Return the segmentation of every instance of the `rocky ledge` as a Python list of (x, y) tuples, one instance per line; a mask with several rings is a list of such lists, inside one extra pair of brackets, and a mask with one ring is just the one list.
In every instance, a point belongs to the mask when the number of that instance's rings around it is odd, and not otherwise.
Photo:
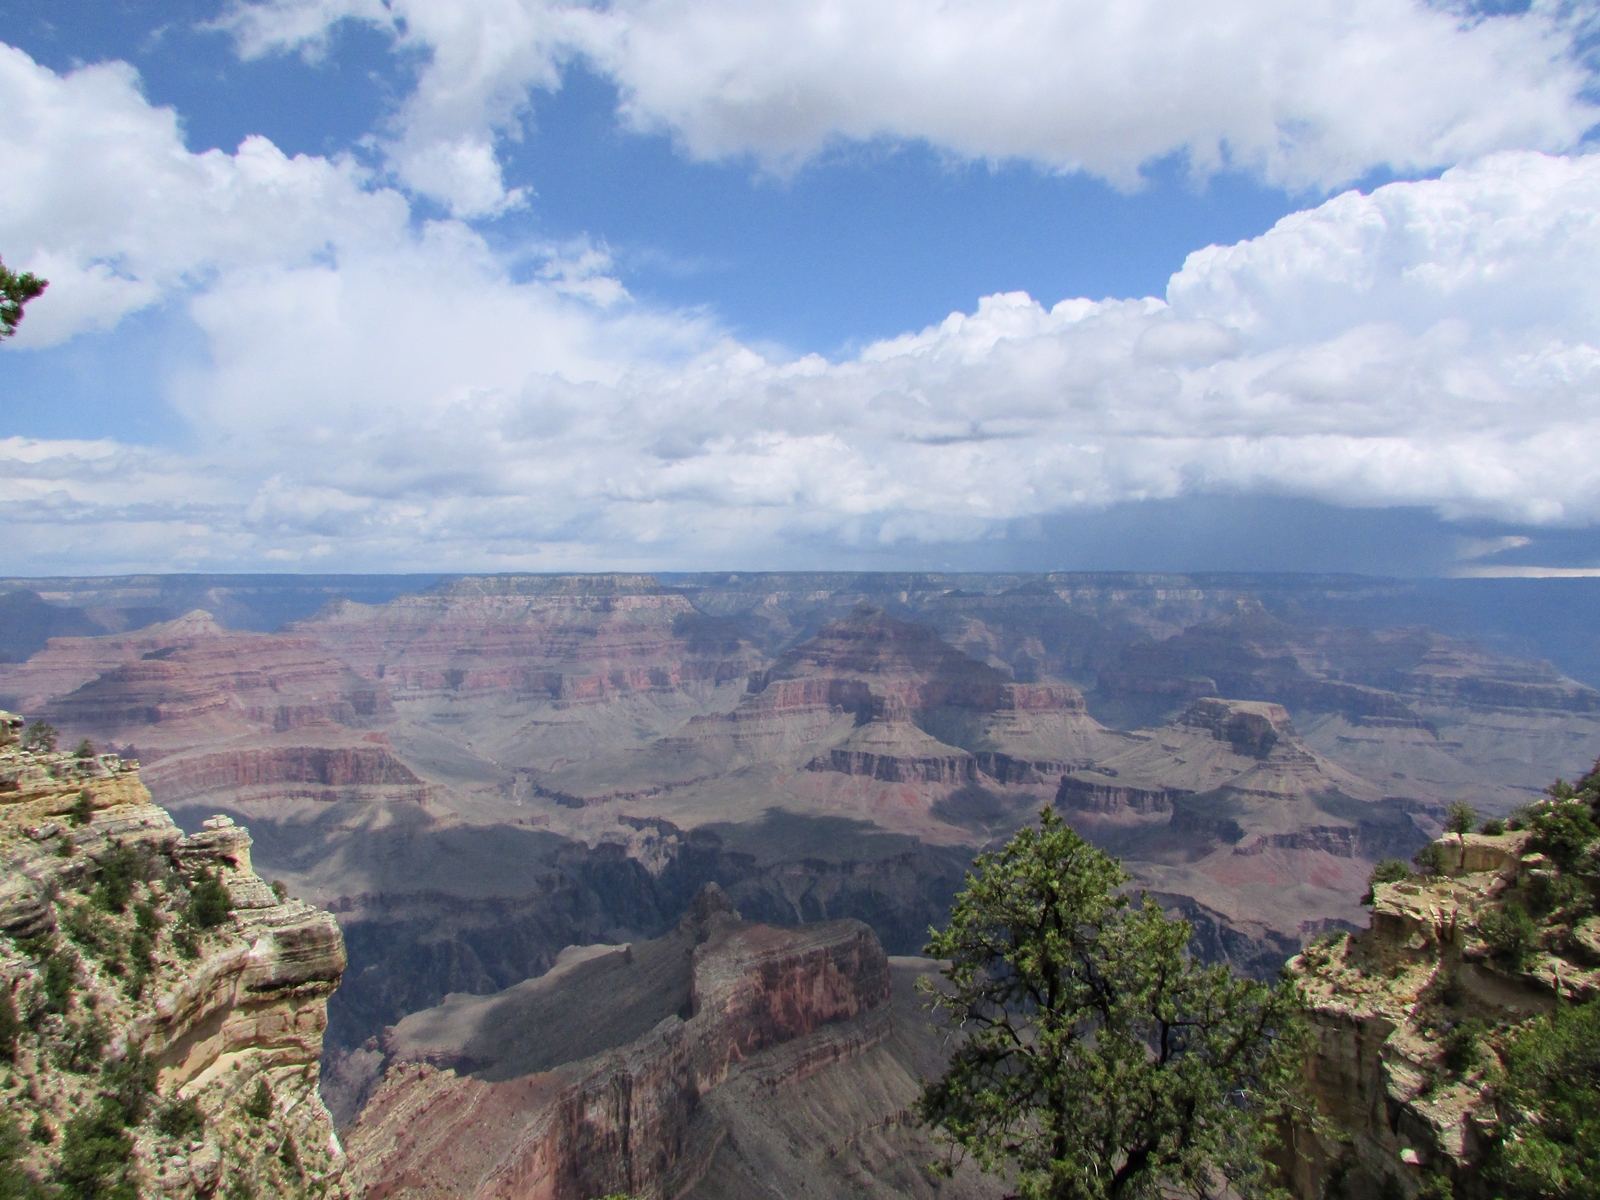
[(705, 1175), (727, 1131), (703, 1099), (727, 1079), (731, 1070), (772, 1047), (793, 1043), (806, 1049), (783, 1073), (800, 1079), (887, 1039), (890, 967), (875, 935), (862, 923), (842, 920), (786, 930), (743, 922), (719, 889), (708, 884), (674, 934), (636, 946), (590, 947), (566, 952), (549, 974), (492, 997), (451, 996), (441, 1007), (409, 1017), (387, 1034), (388, 1073), (349, 1135), (357, 1195), (378, 1198), (508, 1197), (569, 1200), (622, 1192), (650, 1200), (684, 1195)]
[[(137, 764), (111, 756), (18, 747), (19, 719), (0, 716), (0, 848), (0, 1059), (9, 1116), (30, 1134), (20, 1166), (42, 1178), (58, 1178), (83, 1195), (126, 1184), (117, 1194), (186, 1197), (214, 1195), (346, 1196), (343, 1154), (317, 1090), (326, 1006), (346, 964), (342, 940), (333, 918), (272, 888), (252, 871), (248, 832), (222, 816), (187, 838), (141, 784)], [(68, 1160), (76, 1141), (101, 1136), (92, 1188)]]
[[(1294, 1192), (1305, 1200), (1333, 1193), (1351, 1197), (1413, 1197), (1441, 1176), (1457, 1196), (1488, 1196), (1478, 1171), (1494, 1122), (1492, 1082), (1502, 1049), (1518, 1027), (1564, 1000), (1585, 1000), (1600, 993), (1600, 917), (1583, 917), (1595, 878), (1561, 873), (1545, 855), (1533, 852), (1529, 833), (1451, 835), (1432, 843), (1437, 874), (1373, 885), (1371, 927), (1358, 934), (1341, 934), (1317, 942), (1287, 964), (1309, 1007), (1315, 1041), (1308, 1069), (1309, 1088), (1327, 1122), (1323, 1128), (1294, 1130), (1288, 1164)], [(1577, 917), (1562, 911), (1558, 878), (1575, 883)], [(1506, 937), (1508, 913), (1532, 914), (1520, 942)]]

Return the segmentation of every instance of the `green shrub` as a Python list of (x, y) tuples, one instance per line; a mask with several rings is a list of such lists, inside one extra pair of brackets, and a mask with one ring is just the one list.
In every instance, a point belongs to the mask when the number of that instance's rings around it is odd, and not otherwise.
[(1580, 880), (1570, 876), (1546, 873), (1536, 873), (1527, 881), (1526, 890), (1530, 906), (1535, 913), (1542, 915), (1558, 914), (1571, 917), (1584, 915), (1591, 905), (1590, 893)]
[(129, 940), (128, 951), (132, 968), (124, 984), (124, 991), (129, 999), (136, 1000), (142, 995), (146, 983), (154, 968), (154, 944), (152, 938), (142, 930), (136, 929)]
[(28, 725), (22, 739), (22, 749), (35, 752), (48, 753), (55, 750), (59, 736), (58, 731), (48, 723), (41, 720)]
[(1447, 805), (1445, 827), (1446, 832), (1458, 835), (1464, 835), (1469, 832), (1477, 825), (1478, 815), (1474, 807), (1463, 801), (1456, 801)]
[(110, 1035), (99, 1018), (91, 1017), (81, 1023), (68, 1025), (64, 1039), (53, 1051), (54, 1060), (61, 1069), (78, 1074), (88, 1074), (99, 1068)]
[(103, 955), (120, 941), (120, 933), (110, 921), (87, 906), (63, 906), (66, 910), (60, 919), (60, 928), (67, 938), (93, 955)]
[(1587, 805), (1579, 801), (1567, 800), (1537, 805), (1530, 814), (1529, 824), (1535, 835), (1530, 841), (1530, 848), (1546, 855), (1566, 871), (1578, 870), (1586, 864), (1588, 846), (1600, 833)]
[(288, 886), (281, 880), (273, 880), (270, 886), (277, 900), (281, 903), (285, 902), (288, 897)]
[(1451, 1072), (1461, 1074), (1471, 1069), (1480, 1060), (1482, 1051), (1481, 1040), (1486, 1030), (1484, 1022), (1477, 1018), (1469, 1017), (1461, 1020), (1448, 1033), (1444, 1041), (1444, 1065)]
[(0, 1061), (13, 1062), (15, 1058), (17, 1043), (22, 1027), (10, 989), (4, 982), (0, 980)]
[(1600, 1120), (1596, 1119), (1596, 1097), (1600, 1095), (1600, 1004), (1592, 1001), (1578, 1006), (1559, 1005), (1552, 1013), (1525, 1026), (1505, 1051), (1505, 1074), (1497, 1088), (1498, 1128), (1487, 1161), (1487, 1175), (1496, 1188), (1488, 1194), (1515, 1200), (1537, 1197), (1594, 1197), (1600, 1177)]
[(200, 946), (198, 934), (191, 928), (187, 927), (181, 927), (174, 930), (172, 934), (172, 941), (175, 948), (181, 957), (187, 960), (194, 960), (198, 955)]
[(55, 853), (58, 857), (65, 858), (72, 857), (76, 852), (76, 846), (67, 836), (62, 836), (58, 839)]
[(1539, 929), (1526, 910), (1517, 903), (1507, 903), (1500, 908), (1487, 911), (1479, 918), (1479, 928), (1493, 958), (1503, 965), (1519, 970), (1539, 944)]
[(137, 930), (152, 939), (156, 937), (162, 924), (162, 917), (152, 904), (146, 903), (140, 903), (135, 906), (135, 921)]
[(298, 1178), (302, 1175), (302, 1166), (299, 1154), (292, 1134), (286, 1134), (279, 1150), (278, 1157), (283, 1166), (293, 1177)]
[(1507, 832), (1506, 822), (1500, 818), (1491, 818), (1483, 822), (1480, 832), (1487, 836), (1500, 836)]
[(199, 929), (211, 929), (225, 922), (233, 909), (233, 903), (225, 886), (215, 874), (202, 868), (191, 888), (190, 900), (185, 915), (190, 924)]
[(258, 1120), (264, 1120), (272, 1114), (274, 1104), (272, 1092), (265, 1075), (258, 1078), (256, 1090), (242, 1105), (243, 1111), (248, 1115)]
[(28, 1133), (29, 1140), (47, 1146), (55, 1140), (55, 1132), (45, 1120), (43, 1116), (39, 1115), (35, 1119)]
[(175, 1140), (184, 1141), (195, 1139), (202, 1134), (205, 1124), (204, 1113), (194, 1099), (171, 1101), (157, 1112), (155, 1126), (159, 1132)]
[(1398, 859), (1386, 859), (1378, 862), (1369, 876), (1367, 889), (1361, 900), (1362, 905), (1371, 905), (1374, 901), (1374, 889), (1377, 884), (1394, 883), (1413, 878), (1413, 872), (1406, 863)]
[(135, 884), (149, 879), (151, 863), (148, 854), (142, 850), (117, 842), (97, 860), (98, 871), (96, 885), (91, 896), (93, 903), (104, 911), (120, 914), (125, 912)]
[(48, 1011), (59, 1013), (67, 1012), (71, 1004), (72, 992), (76, 979), (79, 961), (77, 955), (69, 948), (61, 948), (49, 955), (44, 965), (43, 982)]
[(54, 1191), (43, 1186), (37, 1178), (23, 1167), (20, 1161), (26, 1153), (26, 1142), (15, 1120), (3, 1117), (0, 1121), (0, 1197), (4, 1200), (53, 1200)]
[(135, 1144), (126, 1131), (119, 1110), (113, 1102), (103, 1100), (97, 1105), (70, 1118), (63, 1133), (61, 1155), (52, 1176), (70, 1200), (137, 1200), (138, 1190), (129, 1172)]
[(79, 759), (89, 759), (95, 757), (95, 749), (91, 741), (86, 737), (80, 740), (75, 749), (74, 756)]
[(88, 824), (92, 819), (94, 810), (92, 794), (89, 789), (85, 788), (80, 791), (73, 804), (68, 810), (67, 815), (70, 822), (74, 827), (81, 827)]
[(140, 1052), (134, 1052), (122, 1059), (108, 1062), (101, 1068), (103, 1099), (116, 1106), (125, 1126), (139, 1125), (148, 1114), (150, 1102), (156, 1091), (157, 1067), (155, 1059)]
[(1447, 873), (1448, 867), (1447, 854), (1443, 847), (1431, 841), (1419, 850), (1412, 860), (1419, 873), (1427, 878)]

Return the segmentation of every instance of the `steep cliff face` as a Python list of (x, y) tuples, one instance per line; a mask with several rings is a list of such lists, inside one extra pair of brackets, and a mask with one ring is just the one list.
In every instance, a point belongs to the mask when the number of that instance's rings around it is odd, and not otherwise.
[(117, 1148), (101, 1160), (102, 1185), (125, 1179), (143, 1195), (210, 1196), (222, 1186), (265, 1186), (278, 1196), (344, 1195), (344, 1157), (316, 1090), (327, 1004), (345, 966), (342, 940), (331, 917), (271, 889), (252, 869), (248, 833), (223, 817), (187, 838), (150, 799), (134, 762), (20, 750), (14, 745), (0, 750), (0, 988), (21, 1022), (10, 1066), (11, 1112), (33, 1136), (25, 1165), (39, 1174), (74, 1179), (61, 1159), (92, 1132), (86, 1114), (110, 1114), (97, 1130)]
[[(1588, 888), (1550, 908), (1551, 881), (1562, 876), (1550, 859), (1529, 850), (1529, 832), (1448, 837), (1433, 844), (1445, 874), (1375, 885), (1369, 929), (1320, 941), (1289, 962), (1288, 968), (1309, 1005), (1315, 1040), (1307, 1081), (1328, 1125), (1319, 1131), (1294, 1130), (1287, 1163), (1296, 1193), (1303, 1198), (1415, 1196), (1434, 1176), (1442, 1176), (1460, 1196), (1493, 1195), (1479, 1171), (1495, 1124), (1491, 1079), (1499, 1055), (1520, 1026), (1564, 1000), (1586, 1000), (1600, 994), (1600, 959), (1590, 928)], [(1519, 945), (1508, 944), (1503, 921), (1508, 911), (1534, 913)]]
[[(870, 928), (853, 921), (784, 930), (744, 923), (717, 889), (703, 892), (674, 935), (640, 947), (604, 947), (566, 956), (550, 977), (498, 997), (456, 999), (439, 1010), (409, 1017), (388, 1036), (389, 1072), (349, 1136), (359, 1194), (370, 1197), (518, 1197), (530, 1200), (571, 1200), (621, 1191), (651, 1199), (682, 1196), (703, 1177), (727, 1131), (701, 1105), (739, 1063), (837, 1024), (844, 1035), (815, 1044), (797, 1076), (857, 1052), (887, 1036), (887, 1024), (846, 1024), (886, 1005), (890, 987), (889, 963)], [(627, 1043), (620, 1040), (681, 993), (682, 1006)]]

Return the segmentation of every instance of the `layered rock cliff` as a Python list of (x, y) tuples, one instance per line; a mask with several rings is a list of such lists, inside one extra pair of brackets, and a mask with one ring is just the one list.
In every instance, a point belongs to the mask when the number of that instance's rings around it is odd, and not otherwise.
[(1432, 845), (1439, 874), (1374, 885), (1368, 929), (1320, 940), (1288, 964), (1308, 1004), (1315, 1038), (1307, 1081), (1327, 1123), (1321, 1128), (1293, 1130), (1286, 1163), (1295, 1192), (1306, 1200), (1334, 1194), (1354, 1199), (1413, 1195), (1444, 1185), (1457, 1196), (1484, 1197), (1496, 1194), (1483, 1172), (1497, 1129), (1494, 1083), (1502, 1055), (1522, 1028), (1563, 1001), (1585, 1001), (1600, 995), (1600, 919), (1593, 916), (1595, 878), (1590, 861), (1561, 866), (1539, 850), (1539, 833), (1526, 830), (1498, 835), (1447, 836)]
[(349, 1136), (359, 1194), (369, 1197), (522, 1197), (531, 1200), (577, 1200), (621, 1191), (653, 1200), (684, 1195), (704, 1177), (728, 1131), (703, 1102), (734, 1070), (772, 1048), (810, 1038), (803, 1056), (784, 1070), (800, 1079), (886, 1039), (889, 1021), (869, 1019), (890, 1000), (890, 965), (871, 929), (855, 921), (836, 922), (785, 930), (743, 922), (714, 886), (703, 892), (673, 935), (646, 944), (567, 951), (549, 974), (494, 997), (450, 997), (442, 1007), (409, 1017), (387, 1035), (388, 1073)]
[(331, 917), (268, 886), (251, 868), (249, 834), (224, 816), (187, 838), (164, 810), (152, 804), (135, 764), (112, 755), (72, 755), (16, 745), (17, 718), (0, 717), (0, 844), (0, 1016), (17, 1015), (0, 1056), (10, 1057), (8, 1115), (30, 1134), (23, 1167), (85, 1191), (84, 1144), (100, 1138), (92, 1169), (101, 1188), (125, 1182), (135, 1194), (181, 1197), (226, 1195), (345, 1196), (343, 1154), (317, 1090), (326, 1006), (346, 964), (341, 937)]

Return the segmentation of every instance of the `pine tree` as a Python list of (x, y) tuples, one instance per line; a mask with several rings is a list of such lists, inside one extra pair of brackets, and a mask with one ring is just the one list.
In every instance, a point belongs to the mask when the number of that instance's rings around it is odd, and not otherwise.
[(1189, 924), (1167, 918), (1149, 896), (1136, 906), (1120, 891), (1130, 878), (1117, 862), (1084, 841), (1047, 808), (1037, 830), (1023, 829), (998, 853), (979, 856), (945, 930), (934, 935), (926, 953), (950, 962), (933, 1002), (966, 1032), (943, 1076), (925, 1088), (919, 1115), (984, 1170), (1014, 1172), (1019, 1195), (1030, 1200), (1120, 1200), (1178, 1190), (1213, 1196), (1226, 1184), (1245, 1196), (1270, 1191), (1265, 1156), (1275, 1137), (1274, 1120), (1292, 1104), (1306, 1037), (1293, 989), (1233, 977), (1225, 967), (1200, 965), (1188, 955)]

